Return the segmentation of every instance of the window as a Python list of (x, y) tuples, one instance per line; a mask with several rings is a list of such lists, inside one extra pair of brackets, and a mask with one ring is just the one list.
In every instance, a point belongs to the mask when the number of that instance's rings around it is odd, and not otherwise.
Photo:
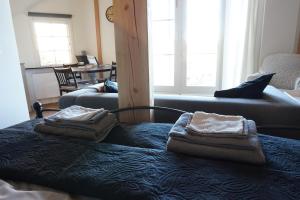
[(67, 64), (73, 63), (72, 62), (73, 55), (71, 37), (70, 24), (69, 20), (63, 19), (45, 19), (33, 19), (33, 26), (37, 49), (39, 54), (41, 66), (47, 66)]
[(219, 30), (220, 22), (219, 11), (220, 1), (218, 0), (201, 1), (197, 0), (188, 0), (186, 3), (186, 9), (188, 14), (186, 16), (186, 61), (186, 86), (216, 87), (217, 66), (217, 62), (218, 58), (217, 56), (219, 35)]
[(151, 0), (149, 6), (150, 6), (149, 23), (149, 31), (151, 47), (151, 58), (153, 69), (153, 79), (155, 91), (159, 92), (182, 93), (209, 93), (215, 90), (219, 83), (217, 78), (220, 73), (219, 68), (218, 56), (220, 36), (221, 18), (222, 0), (209, 0), (205, 1), (193, 0), (166, 0), (162, 1), (156, 0)]
[(163, 1), (151, 1), (153, 9), (156, 9), (152, 13), (151, 20), (152, 24), (151, 25), (152, 30), (151, 32), (153, 53), (152, 56), (152, 60), (153, 66), (156, 66), (156, 69), (154, 71), (154, 77), (153, 75), (155, 85), (164, 86), (174, 86), (174, 72), (175, 50), (175, 4), (175, 0), (165, 0)]

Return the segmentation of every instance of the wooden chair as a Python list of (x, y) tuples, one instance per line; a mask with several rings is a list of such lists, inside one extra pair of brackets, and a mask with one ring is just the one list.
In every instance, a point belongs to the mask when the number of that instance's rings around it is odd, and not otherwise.
[[(78, 84), (87, 84), (90, 82), (87, 80), (82, 80), (82, 74), (79, 72), (75, 72), (75, 73), (73, 72), (75, 76), (76, 80)], [(63, 67), (66, 68), (79, 67), (78, 63), (74, 64), (63, 64)], [(73, 78), (71, 77), (70, 77), (71, 79)]]
[(118, 82), (117, 81), (117, 63), (116, 62), (112, 62), (112, 67), (111, 68), (109, 80), (112, 81)]
[(61, 97), (63, 93), (63, 92), (67, 92), (66, 93), (74, 91), (80, 89), (76, 80), (75, 74), (73, 73), (71, 68), (70, 67), (68, 68), (53, 68), (55, 74), (58, 82), (60, 93)]
[[(78, 63), (74, 64), (63, 64), (64, 69), (65, 68), (74, 67), (78, 67)], [(74, 73), (76, 78), (78, 79), (82, 79), (82, 75), (79, 71), (78, 73)]]

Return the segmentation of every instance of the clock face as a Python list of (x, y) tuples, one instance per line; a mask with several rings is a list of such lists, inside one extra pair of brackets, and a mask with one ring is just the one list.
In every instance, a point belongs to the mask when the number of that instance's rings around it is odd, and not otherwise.
[(113, 11), (113, 6), (111, 6), (107, 8), (106, 13), (106, 17), (108, 21), (113, 22), (114, 17), (113, 19), (114, 16)]

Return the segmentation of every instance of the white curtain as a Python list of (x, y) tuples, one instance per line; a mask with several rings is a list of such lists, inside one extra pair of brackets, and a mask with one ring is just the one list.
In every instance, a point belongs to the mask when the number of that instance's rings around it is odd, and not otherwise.
[(259, 59), (261, 44), (264, 9), (266, 0), (225, 0), (225, 5), (223, 37), (223, 49), (221, 59), (222, 59), (221, 63), (222, 75), (221, 88), (224, 89), (234, 87), (244, 81), (248, 75), (257, 71), (259, 66)]

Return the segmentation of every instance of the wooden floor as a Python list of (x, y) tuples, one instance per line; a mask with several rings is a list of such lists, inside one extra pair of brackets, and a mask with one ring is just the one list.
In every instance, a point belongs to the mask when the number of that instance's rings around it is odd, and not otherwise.
[[(43, 108), (46, 109), (51, 109), (49, 108), (54, 109), (59, 109), (59, 107), (58, 103), (53, 103), (49, 104), (43, 104)], [(46, 111), (48, 112), (43, 112), (43, 116), (46, 117), (47, 117), (57, 112), (51, 111)], [(30, 112), (30, 119), (34, 119), (36, 115), (34, 111)]]

